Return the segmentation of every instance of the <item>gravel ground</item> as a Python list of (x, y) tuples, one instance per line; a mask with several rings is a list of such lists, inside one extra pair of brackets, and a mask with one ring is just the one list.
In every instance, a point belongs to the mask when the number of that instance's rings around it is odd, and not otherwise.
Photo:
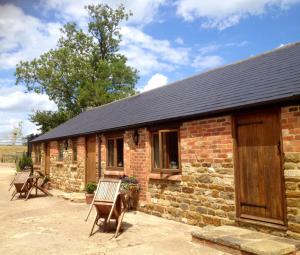
[(73, 203), (57, 197), (47, 197), (41, 196), (32, 198), (27, 201), (21, 198), (10, 201), (11, 196), (8, 187), (9, 183), (12, 178), (14, 169), (7, 166), (0, 166), (0, 254), (23, 254), (100, 254), (104, 255), (113, 254), (136, 255), (134, 254), (153, 255), (169, 254), (172, 255), (183, 254), (196, 255), (223, 255), (224, 253), (208, 247), (204, 247), (199, 244), (192, 243), (190, 233), (194, 228), (191, 226), (137, 212), (132, 212), (125, 214), (123, 225), (123, 231), (117, 239), (112, 238), (114, 232), (113, 229), (108, 233), (104, 233), (100, 231), (96, 232), (92, 237), (88, 237), (94, 215), (94, 210), (88, 222), (83, 221), (88, 211), (88, 204)]

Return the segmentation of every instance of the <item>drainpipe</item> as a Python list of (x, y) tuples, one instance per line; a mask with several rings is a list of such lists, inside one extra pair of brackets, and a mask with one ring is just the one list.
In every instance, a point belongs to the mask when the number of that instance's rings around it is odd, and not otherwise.
[(101, 141), (102, 143), (101, 138), (101, 134), (97, 134), (98, 140), (98, 176), (100, 180), (101, 177)]

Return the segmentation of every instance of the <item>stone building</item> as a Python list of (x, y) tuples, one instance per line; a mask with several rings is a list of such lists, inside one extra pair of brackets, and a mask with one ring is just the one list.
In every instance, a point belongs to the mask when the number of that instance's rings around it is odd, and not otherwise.
[(300, 42), (267, 53), (182, 80), (163, 87), (86, 111), (49, 132), (33, 139), (33, 155), (34, 167), (40, 169), (50, 176), (52, 185), (56, 188), (71, 192), (83, 191), (87, 182), (97, 182), (100, 176), (117, 178), (124, 175), (136, 176), (141, 186), (139, 197), (139, 210), (158, 216), (199, 226), (232, 224), (247, 225), (258, 229), (300, 238)]

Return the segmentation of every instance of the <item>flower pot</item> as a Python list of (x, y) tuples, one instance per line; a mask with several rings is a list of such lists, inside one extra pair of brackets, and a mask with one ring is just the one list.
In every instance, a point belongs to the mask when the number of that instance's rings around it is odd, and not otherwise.
[(86, 202), (87, 204), (91, 204), (93, 200), (94, 196), (94, 194), (89, 194), (87, 193), (85, 194), (86, 198)]
[(45, 185), (45, 187), (47, 190), (51, 190), (52, 189), (51, 182), (47, 182)]

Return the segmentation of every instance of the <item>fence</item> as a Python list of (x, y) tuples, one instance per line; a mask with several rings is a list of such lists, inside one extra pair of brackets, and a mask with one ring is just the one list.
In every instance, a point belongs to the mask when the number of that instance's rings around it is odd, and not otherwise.
[(0, 154), (0, 162), (3, 163), (16, 163), (23, 154), (22, 152), (15, 152), (17, 153), (12, 154), (14, 153), (6, 154)]

